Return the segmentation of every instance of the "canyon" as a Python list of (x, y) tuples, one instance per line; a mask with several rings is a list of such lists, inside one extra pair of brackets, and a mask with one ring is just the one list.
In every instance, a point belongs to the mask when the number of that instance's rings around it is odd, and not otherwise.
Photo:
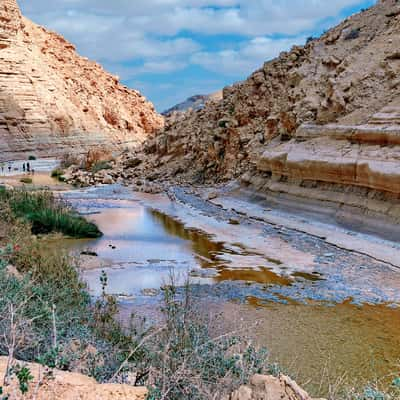
[(74, 46), (59, 35), (35, 24), (22, 16), (16, 0), (2, 0), (0, 6), (0, 161), (25, 158), (29, 155), (49, 157), (62, 155), (67, 151), (77, 154), (81, 154), (93, 148), (122, 149), (135, 147), (163, 126), (162, 117), (157, 114), (153, 106), (137, 91), (129, 89), (119, 82), (119, 78), (108, 73), (98, 64), (78, 55)]
[[(225, 309), (230, 323), (236, 311), (239, 320), (251, 327), (254, 320), (264, 324), (256, 341), (271, 329), (267, 344), (275, 343), (274, 350), (285, 348), (285, 364), (291, 366), (293, 353), (303, 358), (299, 378), (308, 391), (328, 395), (322, 356), (312, 358), (313, 346), (326, 350), (332, 344), (334, 355), (334, 379), (340, 380), (341, 367), (361, 382), (373, 374), (387, 375), (398, 350), (396, 325), (399, 317), (400, 219), (400, 6), (397, 0), (380, 0), (373, 6), (350, 17), (318, 38), (310, 37), (304, 46), (297, 46), (266, 63), (246, 79), (211, 95), (194, 96), (160, 115), (140, 93), (121, 84), (119, 77), (107, 73), (99, 64), (77, 55), (75, 47), (58, 34), (39, 26), (22, 16), (15, 0), (0, 0), (0, 162), (25, 159), (30, 155), (53, 158), (51, 166), (58, 169), (58, 159), (73, 155), (73, 161), (57, 170), (61, 183), (50, 179), (48, 170), (38, 170), (30, 185), (21, 181), (19, 172), (7, 171), (0, 184), (36, 189), (53, 184), (59, 196), (81, 215), (86, 215), (105, 232), (104, 238), (93, 241), (55, 239), (55, 248), (74, 252), (93, 265), (84, 265), (82, 273), (93, 297), (100, 296), (102, 275), (105, 270), (109, 278), (108, 287), (123, 312), (150, 311), (151, 318), (161, 302), (163, 281), (174, 267), (200, 280), (192, 287), (198, 301), (205, 299)], [(46, 383), (34, 398), (45, 399), (51, 391), (58, 398), (145, 398), (148, 390), (125, 385), (99, 384), (87, 377), (54, 370), (56, 380)], [(277, 378), (257, 374), (226, 399), (233, 400), (270, 399), (307, 400), (312, 398), (289, 378), (279, 373)], [(27, 364), (34, 374), (33, 387), (41, 376), (37, 364)], [(371, 351), (385, 366), (374, 370)], [(321, 385), (307, 381), (321, 373)], [(0, 376), (7, 360), (0, 357)], [(381, 323), (391, 335), (380, 334)], [(293, 339), (281, 342), (293, 330)], [(45, 175), (46, 185), (37, 184)], [(371, 368), (358, 368), (360, 364), (368, 364)], [(317, 334), (311, 344), (310, 332)]]
[(305, 47), (297, 46), (266, 63), (246, 80), (224, 89), (222, 100), (212, 99), (201, 109), (172, 114), (166, 118), (165, 129), (147, 140), (138, 152), (123, 155), (116, 162), (117, 176), (123, 176), (128, 184), (147, 189), (170, 182), (181, 184), (222, 184), (234, 180), (240, 183), (243, 192), (263, 197), (275, 204), (285, 204), (290, 207), (302, 205), (304, 210), (320, 210), (321, 214), (327, 210), (338, 219), (352, 218), (362, 222), (366, 229), (373, 227), (399, 235), (400, 162), (400, 56), (397, 48), (400, 38), (400, 5), (395, 0), (383, 0), (370, 8), (350, 17), (318, 38), (309, 38)]

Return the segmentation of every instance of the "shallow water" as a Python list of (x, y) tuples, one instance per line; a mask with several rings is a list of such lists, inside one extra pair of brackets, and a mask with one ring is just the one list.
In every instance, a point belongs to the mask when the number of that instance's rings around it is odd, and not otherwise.
[(341, 385), (355, 385), (360, 388), (371, 381), (389, 384), (393, 379), (393, 374), (400, 375), (400, 312), (384, 306), (365, 305), (361, 307), (346, 303), (334, 306), (287, 304), (265, 304), (254, 298), (249, 298), (248, 305), (227, 303), (224, 307), (224, 315), (229, 316), (229, 323), (234, 327), (241, 324), (255, 327), (250, 330), (259, 344), (268, 347), (272, 360), (276, 361), (313, 394), (326, 396), (330, 385), (334, 386), (342, 379)]
[[(264, 263), (260, 265), (260, 258), (240, 244), (239, 238), (235, 243), (215, 242), (213, 237), (194, 229), (187, 229), (184, 224), (162, 213), (151, 210), (138, 201), (134, 201), (129, 193), (110, 188), (100, 190), (76, 191), (64, 195), (70, 202), (89, 218), (98, 224), (104, 235), (101, 239), (80, 241), (72, 240), (63, 241), (62, 246), (78, 253), (88, 250), (97, 254), (106, 263), (102, 266), (107, 272), (109, 285), (107, 289), (109, 293), (120, 295), (121, 304), (129, 309), (153, 310), (161, 296), (149, 298), (143, 295), (142, 289), (157, 289), (169, 280), (171, 269), (178, 278), (178, 284), (183, 283), (189, 271), (195, 270), (191, 282), (200, 284), (197, 290), (201, 300), (212, 300), (216, 310), (222, 310), (227, 329), (233, 329), (240, 325), (246, 326), (257, 342), (270, 350), (272, 359), (293, 375), (315, 395), (327, 395), (328, 384), (333, 385), (345, 376), (344, 382), (349, 383), (356, 381), (360, 384), (383, 377), (390, 382), (389, 373), (399, 372), (398, 363), (400, 359), (400, 309), (379, 305), (353, 305), (350, 300), (340, 304), (329, 302), (324, 293), (325, 281), (329, 276), (316, 271), (299, 271), (276, 274), (277, 260), (264, 257)], [(102, 269), (90, 269), (83, 273), (94, 295), (100, 292), (99, 278)], [(318, 302), (310, 300), (306, 304), (300, 303), (296, 297), (290, 295), (295, 292), (306, 296), (310, 293), (317, 293)], [(326, 259), (332, 257), (323, 249)], [(270, 299), (286, 299), (281, 302), (275, 302)]]

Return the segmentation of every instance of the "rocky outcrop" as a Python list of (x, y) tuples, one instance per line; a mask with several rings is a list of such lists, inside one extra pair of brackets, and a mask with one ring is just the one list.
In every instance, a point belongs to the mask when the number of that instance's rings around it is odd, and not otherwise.
[[(315, 202), (322, 202), (321, 210), (328, 206), (340, 210), (347, 207), (347, 214), (367, 215), (378, 221), (382, 216), (397, 224), (400, 220), (400, 58), (397, 46), (400, 41), (400, 4), (394, 0), (383, 0), (373, 7), (349, 18), (317, 39), (310, 38), (304, 47), (295, 46), (292, 50), (267, 63), (245, 81), (223, 90), (223, 100), (208, 103), (202, 110), (194, 110), (167, 118), (164, 131), (145, 142), (142, 155), (126, 156), (119, 166), (129, 181), (140, 183), (146, 175), (149, 181), (188, 183), (218, 183), (237, 178), (247, 187), (277, 202), (290, 201), (295, 205), (310, 199), (309, 208), (315, 207)], [(140, 156), (144, 161), (132, 169), (128, 164), (129, 158)]]
[[(314, 125), (302, 125), (296, 132), (293, 140), (283, 143), (278, 141), (270, 143), (258, 160), (255, 173), (246, 173), (241, 179), (243, 183), (275, 201), (295, 204), (301, 202), (306, 203), (308, 198), (324, 204), (326, 213), (328, 208), (335, 209), (337, 215), (346, 215), (347, 219), (363, 217), (363, 224), (374, 226), (378, 232), (387, 229), (382, 226), (385, 221), (397, 225), (400, 221), (400, 125), (398, 119), (400, 108), (393, 103), (371, 117), (369, 123), (362, 125), (353, 125), (331, 124), (322, 126)], [(315, 201), (313, 208), (317, 208)]]
[[(33, 378), (29, 383), (29, 390), (25, 395), (20, 392), (18, 383), (16, 378), (13, 378), (8, 385), (2, 387), (3, 391), (2, 394), (9, 400), (80, 400), (146, 400), (148, 392), (146, 388), (117, 384), (99, 384), (93, 379), (83, 375), (76, 373), (65, 372), (57, 370), (50, 370), (37, 364), (29, 363), (20, 363), (21, 367), (26, 367)], [(1, 386), (7, 367), (7, 357), (0, 357), (0, 372)]]
[[(245, 81), (224, 89), (222, 100), (209, 102), (203, 109), (179, 114), (175, 113), (166, 119), (165, 129), (145, 142), (140, 152), (124, 154), (116, 160), (114, 179), (133, 184), (144, 191), (158, 191), (164, 182), (185, 183), (221, 183), (238, 178), (247, 193), (265, 197), (270, 202), (303, 212), (316, 213), (348, 223), (364, 226), (368, 232), (387, 231), (392, 237), (399, 234), (400, 210), (400, 61), (397, 47), (400, 40), (400, 4), (394, 0), (384, 0), (369, 9), (347, 19), (318, 39), (310, 39), (304, 47), (295, 46), (292, 50), (267, 63)], [(102, 181), (100, 177), (79, 177), (84, 184)], [(131, 160), (140, 160), (132, 165)]]
[(249, 384), (241, 387), (228, 398), (223, 400), (312, 400), (312, 398), (292, 380), (289, 377), (282, 375), (278, 378), (272, 376), (258, 375), (254, 375), (251, 379)]
[[(384, 105), (388, 105), (399, 99), (399, 62), (397, 44), (400, 39), (400, 5), (394, 0), (385, 0), (373, 7), (346, 20), (318, 39), (310, 39), (304, 47), (295, 46), (290, 52), (281, 54), (277, 59), (268, 62), (245, 81), (224, 89), (222, 101), (209, 103), (201, 110), (188, 112), (181, 118), (174, 118), (167, 121), (166, 129), (154, 139), (147, 142), (145, 149), (148, 155), (154, 158), (154, 166), (160, 165), (165, 171), (164, 175), (174, 176), (178, 164), (184, 177), (190, 181), (205, 182), (222, 181), (237, 177), (250, 170), (254, 170), (264, 152), (277, 141), (299, 141), (295, 134), (303, 124), (323, 126), (331, 123), (348, 126), (364, 125), (370, 120), (372, 115), (381, 116), (381, 128), (395, 124), (396, 120), (385, 118), (385, 110), (379, 112)], [(379, 134), (378, 143), (385, 138)]]
[(163, 126), (163, 119), (155, 111), (153, 106), (139, 92), (129, 89), (120, 83), (118, 77), (107, 74), (99, 64), (77, 55), (74, 46), (59, 35), (35, 24), (22, 16), (15, 0), (0, 0), (0, 160), (11, 159), (33, 153), (39, 156), (58, 156), (66, 151), (81, 153), (93, 147), (104, 146), (117, 149), (131, 148), (139, 144)]

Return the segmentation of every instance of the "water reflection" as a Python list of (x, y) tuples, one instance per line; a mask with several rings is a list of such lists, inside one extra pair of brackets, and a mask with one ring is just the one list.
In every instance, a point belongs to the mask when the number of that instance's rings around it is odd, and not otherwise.
[[(248, 304), (235, 304), (221, 300), (219, 305), (225, 317), (227, 330), (235, 330), (237, 321), (251, 329), (251, 333), (259, 344), (267, 346), (271, 353), (272, 360), (276, 360), (313, 394), (326, 396), (329, 384), (333, 384), (344, 375), (349, 383), (356, 379), (359, 384), (378, 377), (386, 376), (395, 369), (396, 363), (400, 358), (400, 338), (398, 331), (400, 324), (400, 310), (381, 306), (369, 306), (359, 307), (347, 303), (331, 307), (319, 305), (306, 305), (289, 302), (285, 304), (266, 303), (254, 297), (247, 297)], [(98, 213), (90, 216), (105, 234), (102, 238), (92, 241), (70, 241), (70, 247), (78, 251), (89, 248), (103, 259), (108, 260), (109, 292), (135, 297), (139, 302), (130, 302), (130, 307), (138, 306), (141, 310), (150, 304), (151, 310), (156, 310), (156, 302), (142, 299), (141, 290), (151, 288), (158, 288), (168, 280), (172, 267), (178, 276), (178, 284), (184, 281), (191, 268), (214, 269), (218, 273), (212, 278), (192, 278), (197, 282), (239, 282), (287, 286), (300, 279), (311, 285), (324, 278), (315, 273), (297, 272), (290, 276), (279, 276), (270, 267), (279, 264), (265, 258), (265, 265), (253, 262), (252, 255), (238, 243), (229, 245), (214, 242), (211, 237), (193, 229), (185, 229), (183, 224), (161, 213), (149, 210), (136, 202), (95, 200), (89, 202), (81, 206), (90, 211), (95, 201)], [(100, 293), (99, 270), (87, 270), (85, 276), (94, 294)], [(208, 302), (207, 296), (198, 301)], [(245, 286), (238, 285), (239, 290)]]
[(214, 278), (217, 282), (228, 281), (243, 281), (268, 285), (288, 285), (292, 283), (292, 280), (286, 277), (278, 275), (269, 269), (264, 267), (258, 267), (260, 268), (246, 269), (232, 269), (228, 268), (220, 269), (218, 275)]

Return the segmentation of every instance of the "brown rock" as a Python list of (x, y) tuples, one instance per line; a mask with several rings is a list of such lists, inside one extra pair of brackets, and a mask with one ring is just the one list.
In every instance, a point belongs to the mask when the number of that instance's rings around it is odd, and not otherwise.
[(292, 380), (289, 377), (282, 375), (278, 378), (272, 376), (260, 375), (256, 375), (251, 378), (250, 384), (241, 387), (230, 396), (229, 400), (313, 400), (310, 396)]
[[(208, 182), (213, 183), (239, 176), (253, 168), (263, 153), (276, 145), (277, 140), (289, 141), (296, 136), (296, 131), (305, 123), (319, 125), (336, 123), (351, 126), (363, 124), (384, 105), (394, 101), (400, 97), (399, 93), (392, 89), (400, 71), (397, 60), (399, 31), (396, 18), (388, 19), (387, 15), (398, 9), (398, 5), (392, 1), (385, 1), (347, 19), (318, 39), (311, 40), (305, 47), (296, 46), (289, 52), (285, 52), (256, 71), (247, 80), (223, 89), (223, 99), (206, 104), (202, 110), (190, 110), (181, 115), (167, 118), (164, 132), (144, 145), (149, 158), (143, 168), (145, 173), (161, 165), (162, 171), (177, 170), (177, 162), (182, 168), (176, 177), (199, 183)], [(185, 160), (191, 159), (186, 165)]]
[[(18, 385), (15, 379), (11, 382), (11, 385), (3, 387), (3, 395), (9, 394), (9, 400), (46, 400), (50, 399), (55, 400), (100, 400), (145, 400), (147, 396), (148, 392), (146, 388), (115, 384), (99, 384), (93, 379), (80, 374), (60, 371), (56, 370), (47, 370), (43, 367), (37, 364), (29, 363), (23, 363), (29, 370), (34, 379), (30, 383), (30, 388), (27, 394), (23, 395), (19, 392)], [(7, 361), (7, 357), (0, 357), (0, 378), (2, 383), (6, 371)]]
[(116, 149), (136, 146), (163, 126), (163, 119), (155, 111), (153, 106), (137, 91), (128, 89), (119, 83), (118, 79), (104, 71), (100, 65), (78, 55), (74, 47), (62, 37), (35, 24), (22, 16), (15, 0), (1, 0), (0, 5), (0, 160), (19, 158), (26, 154), (49, 156), (60, 156), (66, 151), (78, 154), (99, 146)]

